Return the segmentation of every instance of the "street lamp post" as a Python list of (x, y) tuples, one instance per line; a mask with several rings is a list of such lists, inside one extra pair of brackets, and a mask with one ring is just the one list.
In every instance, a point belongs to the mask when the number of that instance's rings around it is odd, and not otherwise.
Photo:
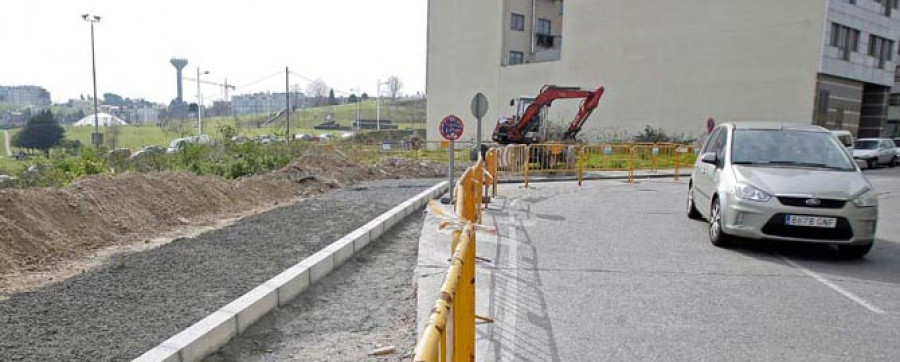
[(198, 138), (203, 134), (202, 121), (202, 105), (203, 101), (202, 100), (201, 87), (200, 82), (201, 84), (201, 74), (205, 75), (211, 73), (208, 71), (204, 71), (201, 73), (199, 65), (197, 68), (197, 102), (198, 102), (197, 106), (198, 126)]
[(377, 85), (376, 116), (376, 123), (377, 130), (380, 130), (380, 104), (381, 92), (381, 88), (383, 84), (387, 84), (390, 82), (382, 82), (378, 78)]
[(92, 64), (93, 83), (94, 103), (94, 109), (95, 131), (92, 135), (92, 141), (98, 149), (102, 143), (102, 136), (99, 131), (98, 101), (97, 90), (96, 63), (94, 42), (94, 24), (100, 22), (101, 18), (100, 16), (86, 14), (82, 15), (83, 20), (90, 23), (91, 33), (91, 42)]
[(358, 86), (356, 89), (351, 89), (351, 91), (355, 92), (356, 97), (356, 123), (355, 123), (357, 131), (360, 129), (359, 120), (360, 122), (360, 108), (361, 98), (360, 93), (361, 91)]

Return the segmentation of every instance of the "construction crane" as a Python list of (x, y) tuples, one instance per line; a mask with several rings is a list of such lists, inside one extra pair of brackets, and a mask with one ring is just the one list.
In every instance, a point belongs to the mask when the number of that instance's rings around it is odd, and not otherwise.
[(574, 87), (565, 87), (546, 85), (541, 90), (540, 94), (536, 98), (524, 97), (514, 99), (510, 102), (510, 106), (516, 106), (516, 115), (512, 118), (501, 119), (497, 124), (493, 132), (492, 139), (496, 142), (503, 145), (512, 144), (533, 144), (545, 142), (546, 118), (546, 111), (556, 99), (583, 99), (577, 115), (563, 135), (561, 142), (574, 142), (575, 138), (582, 128), (587, 119), (598, 105), (605, 89), (601, 86), (592, 91)]
[[(204, 80), (200, 80), (199, 83), (216, 86), (223, 88), (225, 101), (229, 101), (229, 90), (234, 90), (237, 88), (233, 85), (229, 85), (227, 79), (225, 79), (224, 84), (222, 83), (213, 82)], [(190, 81), (197, 82), (197, 79), (187, 76), (183, 76), (182, 79)]]

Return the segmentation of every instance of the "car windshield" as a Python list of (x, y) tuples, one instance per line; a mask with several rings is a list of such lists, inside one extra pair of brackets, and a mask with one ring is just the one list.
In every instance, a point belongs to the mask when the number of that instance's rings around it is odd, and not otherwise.
[(879, 141), (873, 140), (861, 140), (856, 142), (855, 148), (857, 149), (864, 150), (868, 150), (877, 149), (879, 146)]
[(774, 165), (788, 167), (806, 167), (825, 168), (851, 171), (855, 169), (849, 158), (835, 138), (828, 133), (797, 130), (762, 130), (736, 129), (734, 133), (732, 151), (732, 163), (743, 165)]

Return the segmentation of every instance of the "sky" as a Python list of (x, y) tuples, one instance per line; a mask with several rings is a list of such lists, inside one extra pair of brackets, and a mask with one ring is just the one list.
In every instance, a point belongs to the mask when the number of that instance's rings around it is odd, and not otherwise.
[[(210, 72), (201, 79), (222, 83), (226, 80), (239, 88), (231, 94), (264, 91), (283, 92), (285, 87), (284, 70), (286, 66), (296, 73), (311, 79), (320, 78), (339, 92), (358, 88), (370, 95), (375, 95), (377, 82), (395, 74), (403, 81), (402, 94), (424, 93), (425, 84), (427, 0), (392, 0), (388, 1), (344, 0), (311, 1), (307, 0), (204, 1), (146, 0), (3, 0), (0, 5), (0, 85), (34, 85), (46, 87), (55, 103), (92, 93), (90, 25), (80, 17), (84, 12), (101, 16), (101, 22), (95, 26), (98, 95), (108, 92), (165, 104), (176, 97), (175, 71), (169, 60), (173, 57), (188, 58), (185, 76), (196, 77), (197, 67)], [(222, 87), (203, 85), (202, 90), (206, 103), (223, 97)], [(197, 86), (195, 81), (185, 81), (185, 101), (196, 101)], [(293, 76), (290, 83), (306, 90), (308, 81)], [(279, 72), (283, 74), (255, 84), (250, 84)]]

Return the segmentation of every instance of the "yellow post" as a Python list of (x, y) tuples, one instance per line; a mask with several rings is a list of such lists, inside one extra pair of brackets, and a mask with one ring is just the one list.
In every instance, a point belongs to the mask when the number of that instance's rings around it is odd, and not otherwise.
[[(456, 257), (462, 259), (462, 268), (456, 296), (453, 305), (453, 361), (459, 361), (474, 362), (475, 358), (475, 254), (476, 247), (475, 240), (475, 230), (470, 226), (466, 226), (462, 233), (461, 242), (467, 246), (464, 253)], [(466, 191), (466, 197), (463, 202), (461, 217), (466, 221), (473, 222), (478, 222), (480, 200), (478, 200), (480, 186), (477, 182), (481, 165), (480, 161), (466, 176), (463, 185)]]
[(578, 182), (578, 186), (582, 186), (583, 181), (584, 169), (584, 151), (585, 147), (583, 146), (579, 146), (579, 151), (577, 152), (579, 160)]
[(530, 158), (530, 145), (526, 145), (525, 148), (524, 163), (525, 161), (525, 169), (524, 176), (525, 174), (524, 185), (526, 189), (529, 185), (529, 180)]
[(496, 196), (498, 189), (499, 173), (498, 175), (499, 151), (496, 149), (492, 149), (491, 156), (492, 154), (492, 161), (490, 169), (491, 173), (494, 177), (492, 181), (492, 196)]
[(679, 148), (676, 144), (676, 146), (674, 154), (674, 179), (675, 181), (679, 181), (680, 174), (679, 167), (679, 156), (680, 154), (678, 148)]
[(633, 144), (630, 148), (629, 160), (628, 177), (628, 182), (633, 184), (634, 180), (634, 157), (635, 147)]

